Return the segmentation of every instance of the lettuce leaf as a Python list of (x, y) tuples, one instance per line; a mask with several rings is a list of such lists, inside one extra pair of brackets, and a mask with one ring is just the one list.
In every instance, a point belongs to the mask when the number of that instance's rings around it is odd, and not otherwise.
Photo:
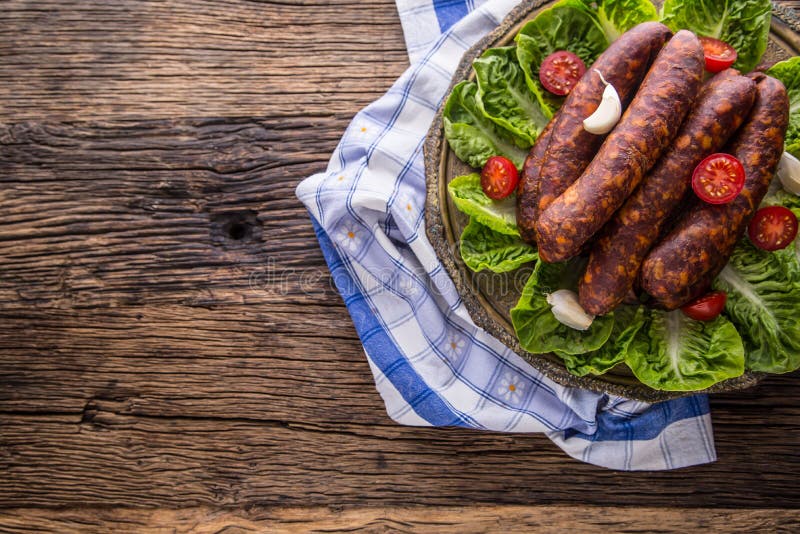
[(457, 208), (462, 212), (470, 216), (483, 225), (499, 233), (519, 237), (519, 232), (516, 222), (516, 198), (513, 194), (505, 199), (498, 201), (493, 200), (486, 196), (481, 187), (479, 174), (473, 173), (454, 178), (448, 185), (448, 191)]
[(578, 259), (556, 264), (538, 262), (525, 286), (517, 304), (510, 312), (513, 325), (521, 346), (527, 351), (533, 353), (541, 353), (556, 352), (563, 357), (571, 355), (582, 354), (599, 349), (609, 339), (614, 323), (614, 313), (596, 318), (588, 330), (580, 331), (564, 325), (555, 318), (546, 299), (546, 295), (559, 289), (567, 289), (576, 290), (578, 279), (585, 265), (585, 260)]
[(599, 0), (597, 4), (597, 15), (600, 23), (609, 41), (613, 42), (621, 35), (638, 24), (649, 21), (655, 21), (659, 18), (657, 10), (650, 0)]
[(471, 218), (469, 224), (465, 227), (460, 239), (460, 249), (462, 258), (468, 267), (476, 272), (486, 269), (498, 273), (513, 271), (524, 264), (537, 260), (538, 255), (535, 249), (517, 237), (499, 233)]
[(752, 70), (759, 62), (766, 49), (771, 17), (771, 0), (665, 0), (661, 12), (661, 21), (673, 30), (688, 29), (701, 36), (707, 36), (719, 39), (734, 47), (738, 55), (733, 67), (745, 72)]
[[(800, 196), (794, 194), (783, 190), (777, 177), (771, 185), (769, 194), (763, 200), (761, 206), (766, 206), (781, 205), (790, 209), (800, 220)], [(782, 250), (774, 252), (782, 257), (788, 269), (792, 269), (796, 268), (800, 271), (800, 233), (794, 242)]]
[(515, 47), (488, 48), (473, 64), (478, 86), (477, 98), (478, 106), (486, 116), (499, 125), (532, 145), (549, 120), (548, 114), (544, 111), (533, 93), (527, 87), (524, 73), (517, 62)]
[(524, 25), (515, 38), (517, 44), (516, 53), (519, 64), (524, 72), (526, 84), (536, 97), (549, 118), (560, 107), (564, 99), (556, 96), (544, 89), (539, 79), (539, 68), (543, 60), (554, 51), (568, 50), (579, 56), (588, 67), (608, 47), (608, 41), (594, 13), (579, 0), (565, 0), (539, 13), (535, 18)]
[(584, 376), (588, 374), (599, 375), (603, 374), (625, 360), (629, 347), (635, 336), (645, 323), (645, 309), (641, 306), (623, 305), (614, 310), (614, 324), (609, 340), (598, 349), (584, 354), (572, 355), (556, 351), (563, 360), (570, 373), (579, 376)]
[(777, 63), (767, 70), (767, 74), (774, 77), (782, 82), (787, 90), (790, 102), (790, 112), (789, 123), (785, 139), (784, 149), (796, 157), (800, 157), (800, 57), (793, 57), (788, 60), (782, 61)]
[[(790, 209), (800, 220), (800, 196), (793, 194), (782, 189), (779, 184), (775, 191), (771, 191), (762, 201), (762, 206), (782, 205)], [(776, 178), (775, 182), (779, 182)]]
[(678, 310), (667, 312), (649, 309), (647, 323), (635, 336), (629, 347), (625, 361), (639, 380), (654, 389), (672, 391), (692, 391), (705, 389), (720, 381), (739, 376), (744, 373), (745, 355), (742, 340), (733, 324), (722, 315), (710, 322), (694, 321)]
[(484, 116), (477, 103), (477, 84), (465, 81), (456, 85), (448, 98), (443, 110), (443, 120), (446, 139), (458, 158), (473, 167), (481, 168), (488, 158), (495, 155), (501, 155), (509, 158), (520, 170), (524, 162), (529, 144), (505, 130)]
[(797, 257), (797, 245), (772, 253), (758, 249), (744, 238), (737, 246), (728, 264), (721, 272), (714, 284), (715, 289), (725, 290), (728, 296), (725, 312), (738, 327), (743, 336), (747, 352), (747, 367), (752, 370), (775, 373), (784, 373), (800, 368), (800, 267)]

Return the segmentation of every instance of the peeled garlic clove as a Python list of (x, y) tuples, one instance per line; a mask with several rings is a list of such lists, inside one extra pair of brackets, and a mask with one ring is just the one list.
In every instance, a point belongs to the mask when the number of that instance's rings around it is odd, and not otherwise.
[(610, 84), (606, 84), (601, 101), (595, 112), (583, 121), (583, 126), (585, 130), (593, 134), (605, 134), (611, 131), (620, 119), (622, 112), (620, 98), (615, 88)]
[(581, 306), (578, 300), (578, 295), (573, 291), (565, 289), (560, 289), (546, 296), (546, 300), (551, 306), (551, 310), (556, 319), (563, 324), (574, 329), (583, 331), (588, 329), (594, 320), (594, 316), (587, 313)]
[(796, 195), (800, 195), (800, 160), (799, 160), (787, 152), (784, 152), (780, 160), (776, 173), (782, 185), (785, 190)]

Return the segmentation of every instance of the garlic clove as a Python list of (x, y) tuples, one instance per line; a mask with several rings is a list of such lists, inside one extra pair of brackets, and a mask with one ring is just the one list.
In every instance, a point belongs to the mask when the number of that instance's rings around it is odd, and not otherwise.
[(581, 306), (579, 302), (577, 293), (573, 291), (565, 289), (560, 289), (550, 294), (546, 295), (546, 300), (551, 306), (551, 310), (556, 319), (563, 324), (574, 329), (584, 331), (590, 327), (595, 317), (587, 313)]
[(610, 84), (606, 84), (601, 101), (595, 112), (583, 121), (583, 128), (590, 133), (599, 135), (608, 133), (612, 130), (619, 120), (622, 114), (621, 103), (619, 96), (615, 88)]
[(784, 151), (777, 168), (776, 173), (782, 185), (785, 190), (796, 195), (800, 195), (800, 161), (789, 153)]

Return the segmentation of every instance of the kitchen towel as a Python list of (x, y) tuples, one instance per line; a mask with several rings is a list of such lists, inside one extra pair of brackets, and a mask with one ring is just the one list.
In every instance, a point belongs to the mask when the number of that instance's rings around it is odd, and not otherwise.
[(519, 0), (396, 0), (412, 65), (382, 97), (359, 112), (348, 126), (325, 171), (301, 181), (295, 192), (310, 212), (323, 254), (356, 328), (389, 417), (400, 424), (420, 426), (450, 426), (504, 432), (542, 432), (574, 459), (617, 470), (663, 470), (710, 462), (716, 459), (707, 397), (701, 395), (652, 404), (562, 386), (549, 379), (472, 322), (451, 279), (444, 270), (426, 236), (424, 218), (426, 190), (423, 157), (423, 142), (436, 112), (446, 96), (453, 74), (463, 54), (479, 39), (498, 25)]

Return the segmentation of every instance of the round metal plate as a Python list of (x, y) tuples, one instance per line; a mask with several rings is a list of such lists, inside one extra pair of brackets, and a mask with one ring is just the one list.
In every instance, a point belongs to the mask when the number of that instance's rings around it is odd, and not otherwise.
[[(641, 384), (623, 363), (604, 375), (577, 377), (568, 372), (559, 357), (553, 354), (531, 354), (521, 348), (511, 324), (509, 311), (516, 303), (532, 269), (524, 267), (511, 273), (497, 274), (489, 272), (474, 273), (462, 262), (458, 248), (458, 240), (469, 218), (458, 211), (447, 194), (446, 186), (454, 177), (475, 171), (456, 158), (444, 139), (441, 108), (428, 134), (424, 148), (427, 183), (426, 222), (427, 234), (445, 268), (455, 283), (474, 322), (516, 352), (551, 379), (561, 384), (652, 402), (688, 395), (693, 393), (657, 391)], [(471, 68), (472, 61), (488, 48), (513, 44), (514, 37), (523, 24), (553, 3), (545, 0), (525, 0), (508, 15), (501, 25), (465, 53), (453, 78), (450, 88), (462, 80), (475, 78)], [(770, 38), (763, 62), (773, 63), (800, 54), (800, 27), (796, 13), (791, 9), (776, 4), (773, 10)], [(762, 373), (747, 372), (740, 377), (716, 384), (705, 392), (724, 392), (745, 389), (758, 383), (764, 377)]]

